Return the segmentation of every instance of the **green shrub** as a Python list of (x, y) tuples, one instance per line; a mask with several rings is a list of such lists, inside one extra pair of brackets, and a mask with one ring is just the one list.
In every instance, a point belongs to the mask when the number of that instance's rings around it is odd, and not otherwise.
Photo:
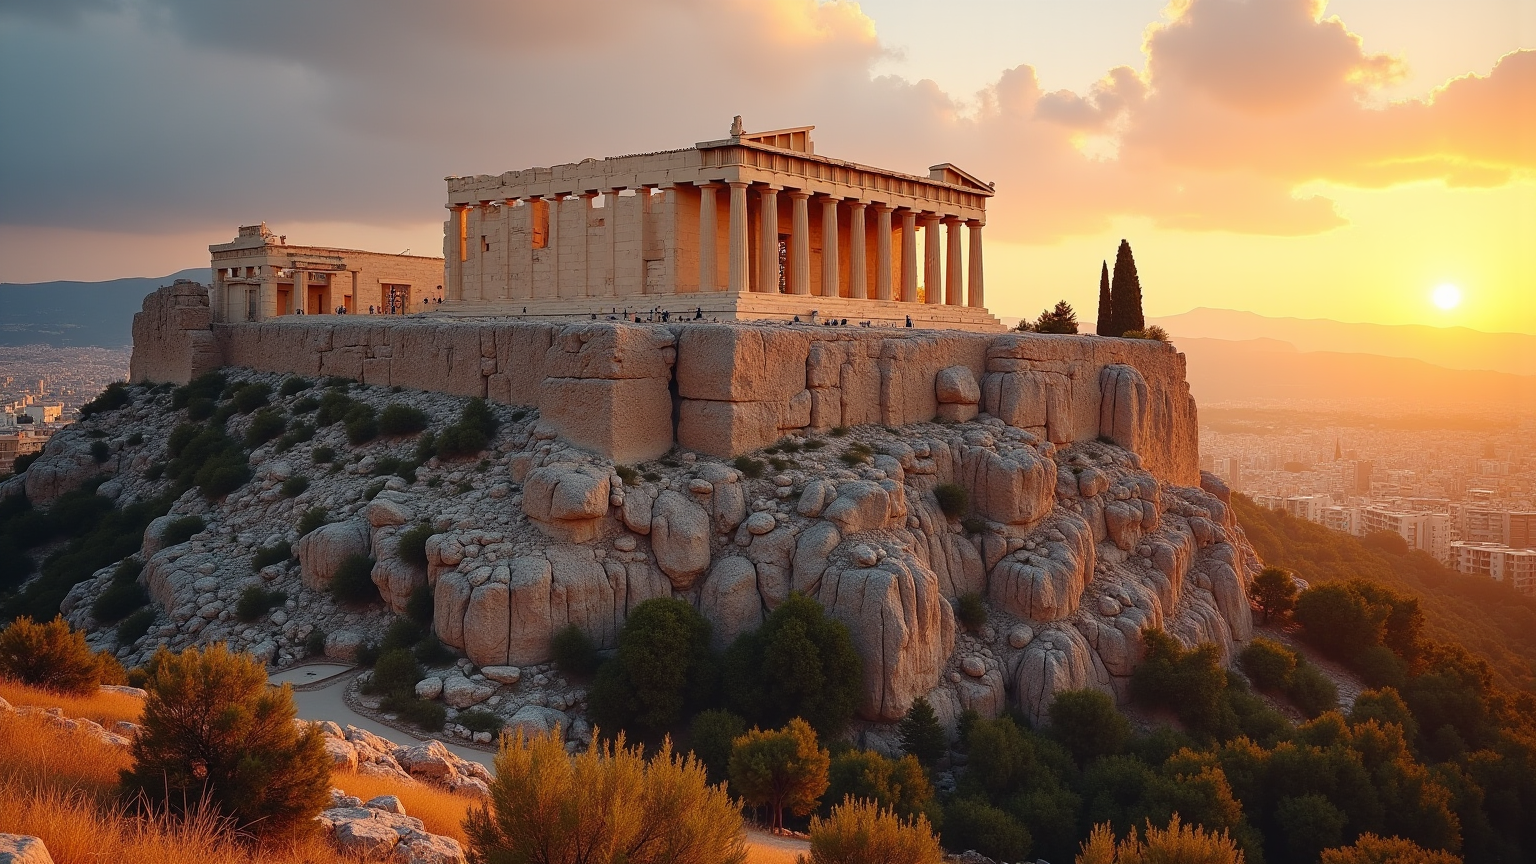
[(195, 515), (190, 515), (174, 519), (161, 530), (161, 541), (164, 546), (171, 546), (186, 542), (193, 536), (206, 530), (206, 524), (202, 517)]
[(385, 407), (379, 419), (378, 427), (381, 434), (388, 436), (402, 436), (422, 432), (428, 426), (428, 416), (421, 410), (411, 406), (392, 403)]
[(766, 467), (764, 462), (741, 454), (732, 461), (733, 466), (747, 478), (756, 479), (762, 476)]
[(870, 461), (870, 454), (860, 451), (851, 449), (845, 451), (839, 455), (839, 459), (846, 465), (850, 467), (856, 467)]
[(426, 567), (428, 562), (426, 550), (426, 542), (434, 533), (432, 526), (428, 523), (421, 523), (401, 533), (398, 538), (398, 554), (401, 560), (418, 567)]
[(212, 401), (218, 398), (226, 386), (226, 377), (218, 372), (208, 372), (194, 379), (186, 385), (176, 388), (172, 394), (171, 406), (173, 410), (179, 410), (188, 406), (193, 399), (202, 398)]
[(946, 847), (954, 849), (973, 849), (985, 856), (1000, 860), (1016, 861), (1026, 858), (1032, 845), (1032, 837), (1027, 827), (1006, 812), (978, 798), (957, 798), (945, 808), (941, 835)]
[(498, 733), (504, 724), (499, 716), (493, 713), (483, 709), (475, 708), (459, 713), (454, 722), (474, 732)]
[(597, 670), (599, 659), (596, 646), (587, 634), (574, 624), (568, 624), (553, 635), (551, 646), (554, 663), (561, 671), (573, 676), (588, 676)]
[(106, 387), (103, 392), (79, 409), (79, 416), (81, 420), (86, 420), (99, 413), (116, 410), (125, 406), (131, 401), (131, 395), (125, 382), (113, 382)]
[(303, 475), (295, 475), (284, 480), (280, 487), (281, 494), (285, 497), (290, 498), (296, 497), (301, 494), (309, 488), (310, 482), (309, 478)]
[(269, 610), (284, 603), (288, 598), (286, 593), (280, 590), (269, 590), (257, 585), (251, 585), (243, 591), (236, 605), (236, 616), (240, 621), (249, 623), (257, 620)]
[(414, 694), (392, 693), (381, 699), (381, 708), (396, 715), (407, 722), (427, 732), (439, 732), (446, 722), (446, 708), (440, 702), (418, 698)]
[(387, 629), (379, 647), (383, 651), (412, 647), (422, 639), (426, 632), (423, 625), (410, 618), (394, 618)]
[(212, 417), (217, 407), (216, 402), (212, 399), (204, 397), (191, 399), (186, 408), (188, 419), (192, 421), (201, 421)]
[(311, 457), (314, 464), (325, 464), (333, 462), (336, 454), (334, 448), (327, 446), (320, 446), (314, 448), (311, 453)]
[(319, 527), (329, 522), (329, 514), (325, 507), (314, 507), (305, 511), (297, 525), (298, 536), (303, 537)]
[(245, 484), (251, 478), (251, 470), (245, 456), (237, 451), (227, 451), (207, 460), (194, 476), (194, 481), (206, 499), (212, 500), (224, 497)]
[(328, 389), (348, 390), (354, 383), (351, 379), (341, 376), (328, 376), (324, 382), (324, 386)]
[(988, 524), (985, 519), (975, 516), (967, 516), (960, 520), (961, 527), (967, 534), (972, 536), (982, 534), (988, 530)]
[(965, 487), (955, 483), (939, 484), (933, 489), (933, 493), (941, 510), (945, 516), (951, 519), (959, 518), (967, 514), (969, 507), (969, 495)]
[(276, 452), (286, 452), (297, 444), (312, 440), (316, 429), (310, 424), (300, 422), (291, 425), (290, 429), (280, 437), (274, 447)]
[(443, 430), (435, 439), (438, 457), (444, 459), (457, 459), (473, 456), (483, 451), (499, 427), (499, 422), (484, 399), (475, 398), (465, 405), (457, 422)]
[(617, 656), (602, 666), (589, 693), (589, 710), (598, 726), (614, 730), (634, 730), (645, 736), (659, 735), (679, 724), (685, 716), (705, 706), (713, 693), (718, 673), (717, 663), (710, 649), (710, 623), (687, 601), (668, 597), (645, 600), (630, 613), (619, 634)]
[(126, 446), (139, 446), (143, 444), (145, 440), (144, 436), (142, 432), (133, 432), (125, 441)]
[(268, 687), (266, 670), (248, 655), (236, 654), (217, 644), (204, 650), (192, 648), (177, 655), (161, 649), (151, 662), (141, 732), (131, 746), (134, 766), (122, 775), (123, 790), (130, 800), (141, 794), (151, 807), (164, 807), (174, 811), (205, 804), (232, 821), (237, 829), (282, 837), (308, 826), (329, 800), (331, 762), (318, 727), (296, 725), (291, 687)]
[(729, 761), (734, 741), (747, 731), (745, 720), (738, 715), (725, 710), (706, 710), (695, 715), (690, 723), (687, 737), (689, 748), (705, 766), (711, 783), (721, 783), (727, 779)]
[(24, 615), (0, 631), (0, 676), (14, 679), (26, 684), (62, 693), (84, 695), (95, 691), (102, 681), (106, 662), (116, 663), (107, 655), (97, 655), (86, 642), (84, 632), (73, 630), (61, 616), (41, 625)]
[(1294, 671), (1285, 692), (1290, 701), (1308, 718), (1315, 718), (1338, 707), (1337, 689), (1333, 682), (1316, 666), (1301, 659)]
[(315, 420), (316, 425), (321, 427), (330, 426), (343, 420), (348, 411), (357, 403), (343, 392), (332, 390), (323, 395), (320, 400)]
[(297, 376), (289, 376), (282, 383), (279, 389), (279, 394), (284, 397), (290, 397), (311, 387), (311, 383), (305, 379)]
[(116, 631), (116, 637), (118, 645), (129, 645), (134, 643), (144, 636), (156, 620), (156, 613), (153, 608), (146, 607), (138, 610), (122, 620), (119, 624)]
[(862, 662), (846, 625), (826, 615), (819, 602), (793, 592), (758, 628), (735, 639), (724, 657), (727, 706), (762, 728), (776, 728), (794, 717), (802, 717), (825, 738), (835, 737), (847, 726), (861, 697)]
[(42, 451), (37, 451), (32, 453), (24, 454), (17, 456), (13, 464), (13, 474), (19, 475), (25, 472), (31, 464), (38, 460), (42, 455)]
[(948, 737), (931, 705), (925, 696), (917, 696), (898, 726), (903, 752), (914, 757), (924, 766), (931, 767), (948, 752)]
[(457, 655), (449, 648), (442, 643), (435, 633), (428, 632), (413, 648), (413, 652), (420, 663), (430, 667), (439, 667), (447, 665), (456, 659)]
[(149, 595), (143, 586), (134, 581), (123, 583), (113, 581), (97, 598), (92, 605), (92, 617), (101, 625), (117, 623), (133, 612), (142, 608), (150, 601)]
[(268, 409), (259, 412), (253, 416), (250, 424), (247, 429), (244, 440), (245, 446), (250, 449), (254, 449), (282, 434), (287, 429), (287, 421), (280, 412)]
[(343, 561), (334, 574), (330, 586), (332, 597), (341, 603), (351, 605), (362, 605), (380, 600), (380, 596), (370, 574), (375, 562), (365, 555), (354, 554)]
[(620, 478), (622, 483), (626, 486), (634, 487), (639, 485), (640, 481), (640, 473), (634, 468), (629, 466), (619, 465), (614, 467), (616, 473)]
[(289, 541), (281, 541), (271, 546), (258, 549), (252, 556), (252, 569), (258, 571), (269, 566), (290, 560), (294, 556)]
[(839, 797), (829, 792), (830, 799), (838, 801), (826, 818), (814, 815), (809, 826), (810, 855), (799, 859), (809, 864), (862, 864), (866, 862), (902, 862), (906, 864), (941, 864), (945, 858), (926, 815), (919, 814), (909, 819), (876, 801), (859, 796)]
[(378, 495), (387, 488), (387, 482), (381, 481), (370, 485), (364, 490), (363, 497), (363, 501), (371, 501)]
[(372, 440), (379, 435), (379, 427), (373, 409), (365, 404), (359, 403), (348, 412), (344, 425), (345, 432), (349, 443), (355, 446), (359, 446)]
[(371, 677), (362, 687), (365, 693), (376, 695), (392, 694), (407, 695), (414, 695), (414, 686), (424, 677), (424, 673), (413, 654), (406, 648), (392, 648), (381, 652), (374, 665)]
[(1155, 628), (1143, 631), (1142, 636), (1146, 649), (1145, 661), (1134, 669), (1131, 680), (1131, 695), (1141, 703), (1173, 711), (1185, 725), (1193, 729), (1208, 731), (1217, 720), (1217, 709), (1226, 686), (1226, 674), (1219, 662), (1219, 650), (1213, 645), (1205, 643), (1187, 651), (1172, 637)]
[(305, 639), (305, 647), (307, 655), (312, 657), (323, 656), (325, 652), (327, 638), (325, 632), (318, 628), (313, 628)]
[(988, 610), (982, 596), (976, 592), (968, 592), (956, 598), (955, 609), (956, 618), (964, 629), (973, 633), (979, 632), (986, 624), (988, 619)]
[(108, 444), (104, 441), (97, 440), (91, 443), (89, 451), (94, 461), (99, 464), (105, 463), (110, 457), (110, 449)]
[(1070, 752), (1081, 766), (1094, 759), (1122, 752), (1132, 733), (1131, 725), (1116, 707), (1112, 698), (1102, 691), (1087, 689), (1063, 691), (1057, 694), (1048, 709), (1051, 720), (1050, 733)]
[(1239, 665), (1258, 689), (1274, 692), (1281, 692), (1288, 686), (1297, 667), (1297, 655), (1279, 643), (1272, 640), (1260, 637), (1253, 640), (1239, 654)]
[(305, 414), (316, 411), (320, 407), (320, 402), (312, 396), (306, 396), (295, 401), (291, 407), (291, 412), (295, 415)]
[(267, 405), (272, 391), (269, 385), (262, 383), (249, 383), (238, 387), (232, 396), (231, 403), (240, 414), (248, 414)]

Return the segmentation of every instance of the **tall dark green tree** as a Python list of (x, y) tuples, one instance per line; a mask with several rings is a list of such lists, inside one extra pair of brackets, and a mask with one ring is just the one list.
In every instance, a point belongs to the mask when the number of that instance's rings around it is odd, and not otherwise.
[(1098, 309), (1095, 330), (1096, 334), (1103, 336), (1120, 335), (1112, 332), (1113, 326), (1113, 304), (1109, 271), (1105, 260), (1101, 265), (1101, 276), (1099, 290)]
[(1138, 275), (1131, 248), (1123, 238), (1118, 250), (1110, 294), (1112, 310), (1109, 335), (1118, 336), (1130, 331), (1145, 330), (1145, 319), (1142, 308), (1142, 294)]

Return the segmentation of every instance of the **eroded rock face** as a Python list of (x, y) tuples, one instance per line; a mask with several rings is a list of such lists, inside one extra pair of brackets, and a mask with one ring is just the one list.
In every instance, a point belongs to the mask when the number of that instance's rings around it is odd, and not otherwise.
[(818, 596), (830, 615), (847, 625), (864, 662), (865, 695), (858, 711), (863, 718), (892, 723), (904, 715), (914, 698), (930, 690), (953, 648), (955, 635), (954, 617), (949, 604), (942, 596), (936, 575), (908, 553), (888, 554), (879, 566), (828, 569)]
[(653, 510), (651, 529), (651, 541), (658, 566), (670, 579), (675, 590), (688, 591), (696, 579), (708, 569), (710, 561), (710, 547), (711, 521), (709, 515), (700, 504), (677, 492), (666, 490), (657, 498)]
[(331, 579), (344, 561), (352, 555), (367, 555), (369, 551), (370, 534), (368, 525), (360, 520), (348, 520), (320, 526), (299, 539), (292, 549), (299, 561), (304, 584), (314, 590), (323, 591), (328, 589)]

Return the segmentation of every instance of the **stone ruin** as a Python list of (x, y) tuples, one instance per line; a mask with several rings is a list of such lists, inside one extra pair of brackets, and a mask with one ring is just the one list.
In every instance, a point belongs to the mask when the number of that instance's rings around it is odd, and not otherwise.
[[(181, 284), (150, 295), (135, 322), (134, 381), (183, 381), (209, 368), (275, 384), (285, 374), (339, 376), (381, 387), (352, 391), (360, 399), (417, 403), (442, 419), (473, 395), (503, 406), (504, 427), (479, 471), (429, 462), (414, 483), (395, 478), (370, 501), (359, 494), (389, 443), (369, 444), (345, 472), (316, 475), (309, 490), (290, 502), (277, 493), (297, 464), (265, 444), (251, 454), (258, 479), (220, 503), (206, 504), (189, 492), (164, 519), (201, 511), (211, 527), (187, 543), (162, 549), (156, 524), (146, 534), (144, 580), (169, 621), (154, 633), (173, 647), (222, 637), (279, 665), (296, 661), (310, 628), (325, 627), (333, 654), (344, 655), (388, 620), (337, 611), (323, 591), (341, 560), (355, 552), (375, 558), (373, 577), (389, 609), (399, 613), (417, 585), (432, 586), (436, 635), (468, 658), (436, 678), (455, 709), (494, 699), (500, 712), (580, 710), (582, 693), (530, 696), (531, 688), (563, 683), (549, 666), (552, 634), (572, 623), (610, 650), (630, 609), (651, 597), (683, 597), (712, 621), (718, 646), (755, 627), (794, 590), (813, 598), (848, 626), (865, 663), (860, 716), (875, 739), (922, 694), (951, 723), (965, 707), (992, 716), (1011, 704), (1038, 722), (1057, 691), (1091, 686), (1124, 698), (1145, 627), (1161, 627), (1184, 643), (1212, 642), (1227, 656), (1252, 635), (1247, 586), (1261, 565), (1236, 522), (1225, 487), (1197, 469), (1195, 408), (1183, 376), (1183, 357), (1163, 343), (1090, 337), (718, 324), (525, 323), (490, 320), (283, 321), (210, 325), (176, 310), (197, 306), (198, 290)], [(142, 496), (133, 473), (155, 459), (123, 445), (130, 424), (154, 445), (174, 421), (147, 401), (130, 409), (108, 465), (110, 494)], [(293, 599), (269, 627), (234, 624), (226, 611), (241, 579), (283, 586)], [(88, 441), (63, 432), (32, 472), (59, 489)], [(258, 545), (291, 540), (299, 562), (245, 577), (231, 575)], [(970, 591), (985, 597), (991, 620), (979, 633), (961, 633), (952, 604)], [(432, 525), (425, 568), (400, 559), (398, 533), (421, 521)], [(65, 612), (85, 625), (91, 597), (109, 582), (109, 569), (71, 592)], [(338, 520), (299, 538), (293, 528), (303, 506), (330, 506)], [(949, 483), (966, 490), (971, 512), (946, 516), (934, 490)], [(768, 469), (763, 448), (778, 441), (796, 453)], [(313, 443), (345, 445), (337, 429), (320, 429)], [(124, 657), (154, 647), (117, 646)]]

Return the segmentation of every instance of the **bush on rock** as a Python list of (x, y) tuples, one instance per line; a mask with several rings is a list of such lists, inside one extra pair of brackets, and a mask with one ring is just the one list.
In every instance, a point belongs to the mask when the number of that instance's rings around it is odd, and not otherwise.
[(318, 728), (296, 726), (291, 687), (270, 688), (264, 667), (248, 655), (232, 653), (220, 643), (205, 649), (190, 649), (176, 656), (163, 649), (150, 662), (141, 732), (131, 746), (134, 766), (122, 774), (123, 791), (130, 799), (140, 794), (151, 806), (180, 811), (206, 801), (240, 828), (269, 836), (306, 830), (329, 799), (330, 763)]
[(824, 738), (836, 737), (852, 718), (862, 691), (862, 662), (845, 624), (827, 616), (819, 602), (793, 592), (758, 629), (739, 636), (725, 654), (724, 690), (730, 707), (753, 724), (771, 727), (781, 725), (793, 718), (803, 718)]
[(0, 676), (14, 679), (26, 684), (66, 694), (89, 694), (105, 681), (114, 682), (123, 679), (123, 671), (112, 656), (93, 652), (86, 642), (84, 632), (73, 630), (61, 616), (41, 624), (23, 615), (0, 631)]
[(598, 726), (614, 730), (632, 730), (651, 737), (676, 727), (687, 715), (706, 705), (713, 693), (718, 674), (716, 661), (710, 650), (710, 624), (692, 605), (681, 599), (666, 597), (646, 600), (634, 608), (619, 633), (617, 656), (601, 667), (589, 695), (590, 710)]

